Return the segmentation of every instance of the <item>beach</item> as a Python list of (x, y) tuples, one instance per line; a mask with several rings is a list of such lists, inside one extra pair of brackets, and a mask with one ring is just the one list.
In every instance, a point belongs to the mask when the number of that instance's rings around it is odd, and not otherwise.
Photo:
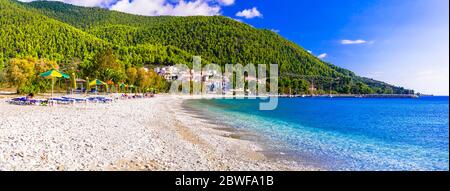
[(318, 170), (304, 166), (294, 161), (265, 154), (263, 144), (256, 141), (241, 139), (238, 132), (217, 123), (212, 123), (183, 107), (183, 101), (191, 97), (157, 95), (153, 98), (118, 100), (110, 104), (91, 104), (59, 105), (54, 107), (42, 106), (20, 106), (7, 104), (3, 98), (0, 103), (0, 170), (30, 170), (35, 171), (48, 170), (75, 171), (96, 170), (104, 171), (115, 170), (136, 170), (140, 171), (185, 170), (189, 171), (208, 170)]

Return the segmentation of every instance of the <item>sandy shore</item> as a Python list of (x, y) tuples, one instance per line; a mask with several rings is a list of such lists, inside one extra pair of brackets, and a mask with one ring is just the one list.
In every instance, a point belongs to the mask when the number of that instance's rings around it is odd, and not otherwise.
[(312, 170), (309, 168), (303, 167), (296, 162), (278, 158), (268, 157), (262, 153), (264, 148), (257, 142), (239, 139), (224, 127), (209, 123), (207, 120), (199, 118), (182, 107), (183, 97), (159, 96), (149, 99), (119, 100), (111, 104), (81, 104), (74, 106), (59, 106), (55, 107), (35, 106), (19, 106), (7, 104), (4, 100), (0, 100), (0, 170), (190, 170)]

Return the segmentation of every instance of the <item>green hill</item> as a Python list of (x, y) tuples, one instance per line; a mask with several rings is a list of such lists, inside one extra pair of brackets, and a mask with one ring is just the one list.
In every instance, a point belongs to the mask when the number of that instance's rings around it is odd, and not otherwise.
[[(85, 8), (57, 2), (40, 1), (29, 3), (23, 3), (7, 0), (0, 0), (1, 10), (1, 46), (0, 59), (6, 60), (21, 55), (29, 55), (61, 61), (79, 58), (88, 63), (98, 51), (108, 48), (112, 48), (115, 54), (125, 67), (133, 66), (190, 63), (193, 55), (199, 55), (205, 60), (222, 65), (239, 63), (244, 64), (279, 64), (281, 77), (280, 84), (282, 91), (306, 92), (308, 86), (312, 83), (321, 90), (327, 91), (331, 89), (336, 92), (343, 93), (405, 93), (409, 91), (382, 82), (360, 77), (345, 69), (324, 62), (310, 54), (301, 47), (268, 30), (257, 29), (247, 25), (222, 16), (206, 17), (202, 16), (186, 17), (174, 17), (168, 16), (152, 17), (132, 15), (98, 8)], [(332, 84), (329, 79), (337, 79)]]
[(115, 50), (115, 54), (122, 60), (125, 66), (136, 65), (147, 62), (158, 62), (162, 64), (186, 63), (190, 62), (192, 55), (175, 47), (169, 46), (165, 46), (156, 43), (152, 44), (134, 44), (129, 46), (112, 43), (81, 30), (71, 25), (46, 16), (36, 10), (18, 2), (6, 0), (0, 0), (0, 51), (0, 59), (4, 62), (11, 58), (29, 56), (40, 58), (45, 58), (61, 62), (66, 62), (76, 58), (83, 60), (86, 64), (90, 64), (91, 59), (99, 52), (109, 48)]

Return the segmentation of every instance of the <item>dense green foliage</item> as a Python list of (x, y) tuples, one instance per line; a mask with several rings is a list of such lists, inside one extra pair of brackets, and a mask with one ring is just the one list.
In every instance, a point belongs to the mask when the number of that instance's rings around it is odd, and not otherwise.
[(29, 3), (20, 3), (8, 0), (0, 0), (1, 12), (0, 43), (0, 60), (6, 61), (17, 56), (31, 56), (39, 58), (47, 58), (58, 62), (69, 63), (75, 58), (80, 60), (80, 75), (86, 75), (90, 71), (98, 72), (95, 65), (100, 63), (95, 56), (107, 50), (111, 50), (120, 66), (115, 72), (114, 77), (103, 74), (102, 77), (116, 78), (116, 80), (125, 80), (124, 76), (128, 69), (133, 66), (140, 67), (147, 65), (167, 65), (181, 63), (190, 63), (193, 55), (199, 55), (205, 60), (222, 65), (227, 64), (280, 64), (280, 90), (284, 93), (306, 93), (312, 84), (321, 91), (344, 93), (406, 93), (406, 90), (373, 80), (359, 77), (352, 72), (324, 62), (307, 52), (297, 45), (268, 30), (261, 30), (222, 16), (206, 17), (201, 16), (189, 17), (172, 17), (168, 16), (150, 17), (133, 15), (97, 8), (86, 8), (55, 2), (40, 1)]
[(30, 57), (21, 59), (15, 58), (10, 60), (9, 65), (5, 72), (7, 79), (14, 85), (18, 87), (17, 91), (20, 93), (26, 93), (46, 91), (51, 85), (51, 81), (38, 77), (39, 74), (47, 71), (53, 68), (58, 69), (58, 65), (55, 62), (44, 59), (37, 59)]
[(121, 46), (96, 37), (70, 25), (47, 17), (40, 14), (35, 10), (23, 5), (5, 0), (1, 0), (0, 41), (0, 58), (4, 61), (10, 58), (25, 56), (30, 56), (42, 58), (47, 58), (59, 62), (63, 62), (74, 58), (78, 58), (89, 63), (97, 53), (111, 48), (115, 50), (114, 53), (128, 66), (132, 65), (159, 64), (189, 63), (191, 59), (191, 55), (175, 47), (158, 45), (159, 44), (142, 44), (130, 46)]

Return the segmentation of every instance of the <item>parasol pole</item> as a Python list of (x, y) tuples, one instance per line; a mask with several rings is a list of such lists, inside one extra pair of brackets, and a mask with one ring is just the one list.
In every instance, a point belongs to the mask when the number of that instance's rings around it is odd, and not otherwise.
[(54, 81), (55, 77), (52, 77), (52, 85), (51, 98), (53, 98), (54, 87), (55, 79)]
[(86, 78), (87, 82), (87, 86), (85, 92), (85, 96), (87, 96), (87, 94), (90, 88), (89, 79), (89, 77)]
[(77, 80), (76, 75), (75, 73), (72, 73), (73, 77), (73, 82), (72, 86), (73, 84), (72, 91), (72, 95), (74, 91), (75, 90), (77, 89), (77, 82), (76, 78)]

